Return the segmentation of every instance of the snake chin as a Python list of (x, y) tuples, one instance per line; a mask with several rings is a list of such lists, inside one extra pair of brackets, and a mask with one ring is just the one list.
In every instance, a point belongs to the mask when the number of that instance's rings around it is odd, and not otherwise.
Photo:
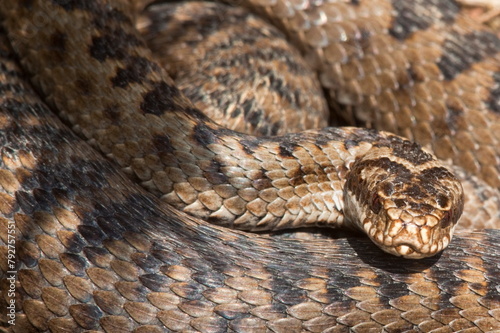
[[(397, 234), (393, 236), (386, 230), (379, 230), (370, 222), (365, 221), (364, 226), (365, 231), (376, 245), (385, 252), (408, 259), (420, 259), (433, 256), (444, 250), (448, 246), (451, 241), (454, 227), (450, 230), (442, 230), (438, 229), (433, 232), (436, 236), (432, 237), (433, 239), (425, 243), (422, 235), (426, 234), (426, 229), (421, 228), (413, 223), (401, 223), (401, 221), (392, 221), (387, 224), (391, 225), (398, 224), (402, 224), (401, 228)], [(440, 236), (440, 233), (445, 234)]]
[[(377, 246), (382, 250), (393, 255), (410, 259), (419, 259), (433, 256), (445, 249), (451, 241), (454, 226), (449, 229), (432, 228), (420, 226), (413, 222), (404, 222), (400, 220), (389, 220), (382, 215), (366, 217), (358, 228), (363, 230), (373, 242)], [(434, 216), (429, 219), (435, 220)]]

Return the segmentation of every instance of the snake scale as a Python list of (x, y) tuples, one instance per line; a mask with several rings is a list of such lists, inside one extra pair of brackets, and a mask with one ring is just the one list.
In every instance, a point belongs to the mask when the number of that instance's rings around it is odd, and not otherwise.
[[(163, 108), (180, 130), (167, 137), (154, 128), (156, 146), (182, 151), (182, 130), (196, 134), (189, 139), (215, 147), (222, 140), (242, 157), (261, 154), (261, 147), (273, 145), (273, 138), (256, 139), (219, 128), (195, 110), (187, 100), (175, 90), (154, 63), (144, 62), (150, 55), (133, 30), (126, 3), (99, 1), (2, 1), (0, 9), (5, 29), (24, 68), (37, 88), (37, 93), (28, 85), (5, 36), (0, 40), (1, 86), (0, 252), (7, 260), (1, 261), (1, 300), (3, 330), (17, 332), (48, 331), (235, 332), (381, 332), (483, 332), (500, 330), (500, 231), (459, 232), (443, 253), (416, 261), (393, 257), (379, 250), (370, 240), (353, 236), (305, 241), (251, 234), (212, 225), (177, 210), (130, 180), (131, 173), (151, 189), (153, 183), (140, 178), (144, 159), (154, 166), (157, 160), (148, 155), (135, 159), (136, 164), (124, 167), (132, 158), (105, 142), (119, 142), (120, 134), (98, 126), (94, 137), (92, 125), (127, 117), (116, 114), (122, 99), (134, 109), (150, 110), (145, 118), (160, 118)], [(336, 26), (339, 40), (348, 42), (342, 46), (323, 45), (331, 61), (347, 52), (356, 52), (351, 42), (366, 50), (392, 38), (399, 42), (391, 46), (393, 52), (409, 49), (413, 40), (421, 51), (416, 56), (440, 59), (438, 70), (423, 61), (424, 66), (405, 67), (406, 76), (394, 76), (400, 84), (410, 77), (416, 92), (410, 96), (404, 88), (374, 93), (373, 78), (353, 81), (359, 61), (340, 69), (338, 63), (321, 69), (338, 75), (325, 79), (330, 91), (360, 119), (370, 103), (380, 116), (372, 118), (396, 132), (401, 123), (416, 121), (416, 132), (400, 133), (420, 142), (445, 160), (449, 151), (463, 151), (462, 156), (449, 158), (469, 172), (477, 172), (463, 187), (492, 186), (476, 195), (466, 192), (465, 214), (494, 220), (498, 182), (498, 93), (498, 39), (485, 29), (467, 30), (452, 1), (384, 2), (352, 1), (334, 5), (326, 12), (354, 19), (360, 14), (356, 30), (351, 22)], [(432, 156), (405, 140), (383, 132), (348, 128), (345, 132), (333, 129), (289, 135), (277, 143), (281, 158), (297, 153), (300, 140), (313, 138), (316, 146), (328, 145), (323, 141), (342, 137), (348, 143), (335, 150), (373, 146), (366, 139), (379, 140), (378, 148), (395, 152), (397, 163), (412, 159), (408, 151), (416, 148), (415, 164), (436, 163)], [(253, 3), (258, 12), (288, 13), (287, 19), (269, 18), (279, 26), (307, 26), (305, 13), (293, 18), (293, 11), (313, 2), (261, 2)], [(38, 96), (43, 95), (50, 106), (62, 110), (78, 106), (76, 113), (62, 114), (66, 123), (82, 115), (84, 122), (72, 127), (79, 133), (94, 138), (89, 142), (115, 158), (125, 173), (92, 149), (57, 119)], [(461, 210), (461, 195), (448, 194), (435, 200), (443, 226), (451, 230)], [(310, 40), (310, 47), (324, 42), (323, 33), (315, 31), (305, 35), (300, 29), (290, 29), (298, 34), (289, 38)], [(440, 173), (426, 176), (445, 182), (443, 188), (453, 187), (458, 181), (439, 163)], [(425, 125), (419, 122), (430, 106), (445, 112)], [(103, 105), (109, 105), (104, 119), (85, 116), (84, 109), (98, 109)], [(463, 117), (471, 114), (481, 132), (469, 134)], [(375, 12), (387, 27), (364, 17), (369, 8), (381, 8)], [(396, 122), (383, 110), (383, 104), (399, 109)], [(481, 81), (471, 93), (456, 82), (468, 82)], [(373, 211), (380, 211), (380, 193), (370, 197)], [(440, 109), (433, 104), (444, 90), (448, 97)], [(98, 69), (94, 72), (79, 60), (92, 58)], [(437, 127), (436, 142), (425, 136), (429, 127)], [(78, 97), (101, 96), (101, 103), (80, 101)], [(405, 119), (409, 104), (422, 113)], [(434, 49), (442, 42), (447, 55), (439, 56)], [(436, 31), (450, 26), (447, 37), (437, 37)], [(473, 44), (461, 53), (457, 41)], [(202, 146), (194, 155), (212, 157)], [(149, 148), (147, 139), (131, 148)], [(385, 37), (377, 38), (376, 29), (387, 31)], [(399, 104), (380, 102), (394, 97)], [(86, 49), (92, 39), (99, 47)], [(387, 157), (388, 170), (396, 164)], [(125, 127), (124, 133), (134, 136), (134, 131)], [(399, 67), (385, 63), (397, 74)], [(132, 121), (142, 125), (140, 118), (131, 116)], [(424, 79), (434, 73), (439, 80)], [(399, 59), (405, 60), (409, 55), (401, 52)], [(117, 95), (117, 87), (128, 91)], [(366, 94), (357, 89), (369, 86)], [(92, 80), (104, 74), (102, 82)]]

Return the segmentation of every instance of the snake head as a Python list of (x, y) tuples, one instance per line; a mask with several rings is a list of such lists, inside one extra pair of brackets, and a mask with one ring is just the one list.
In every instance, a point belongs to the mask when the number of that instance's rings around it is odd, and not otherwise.
[(392, 155), (393, 152), (387, 152), (386, 156), (381, 157), (367, 156), (353, 164), (344, 189), (346, 201), (345, 212), (347, 223), (365, 232), (376, 245), (386, 252), (402, 257), (416, 259), (432, 256), (446, 248), (452, 238), (452, 234), (463, 209), (463, 189), (458, 179), (445, 167), (431, 155), (426, 153), (430, 157), (416, 163), (404, 158)]

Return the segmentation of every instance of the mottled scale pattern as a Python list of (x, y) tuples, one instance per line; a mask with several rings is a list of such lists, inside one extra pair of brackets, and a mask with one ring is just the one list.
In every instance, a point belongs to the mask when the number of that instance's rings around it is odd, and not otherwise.
[(500, 98), (498, 92), (500, 81), (500, 39), (494, 32), (460, 14), (458, 2), (445, 0), (413, 1), (396, 0), (388, 1), (333, 1), (327, 3), (303, 0), (296, 1), (276, 0), (269, 1), (249, 0), (242, 3), (260, 8), (260, 12), (288, 32), (290, 38), (300, 45), (309, 65), (318, 70), (323, 84), (328, 90), (333, 104), (347, 112), (340, 113), (340, 123), (361, 124), (395, 133), (416, 141), (433, 151), (439, 159), (448, 160), (477, 175), (490, 185), (498, 189), (500, 185)]
[(232, 7), (218, 3), (202, 2), (194, 2), (168, 3), (151, 6), (137, 23), (147, 44), (175, 82), (178, 88), (192, 101), (195, 106), (217, 123), (223, 124), (226, 128), (254, 135), (275, 135), (301, 131), (306, 129), (327, 127), (327, 107), (320, 84), (315, 73), (293, 47), (286, 41), (283, 33), (262, 19), (239, 7)]
[[(498, 318), (500, 303), (498, 274), (500, 258), (500, 232), (492, 230), (459, 235), (442, 255), (417, 261), (394, 258), (390, 260), (367, 239), (354, 237), (311, 241), (281, 240), (220, 228), (192, 218), (169, 207), (136, 185), (62, 125), (20, 79), (21, 75), (2, 39), (2, 98), (0, 102), (2, 138), (0, 183), (2, 190), (0, 250), (4, 259), (9, 251), (9, 225), (15, 223), (16, 251), (15, 267), (9, 267), (5, 260), (1, 261), (1, 321), (5, 330), (15, 332), (120, 331), (151, 332), (188, 331), (211, 332), (331, 332), (402, 331), (445, 332), (465, 330), (477, 333), (500, 329)], [(11, 270), (16, 271), (15, 326), (9, 326), (8, 307)]]
[[(246, 25), (255, 26), (257, 18), (243, 12), (240, 8), (210, 3), (194, 2), (168, 3), (150, 6), (139, 19), (138, 25), (148, 45), (173, 77), (180, 88), (191, 100), (198, 101), (194, 104), (215, 120), (225, 119), (221, 122), (230, 128), (249, 133), (253, 122), (258, 120), (257, 116), (263, 109), (259, 107), (247, 108), (248, 105), (256, 106), (260, 102), (254, 100), (253, 88), (239, 89), (243, 84), (251, 87), (259, 83), (264, 87), (266, 79), (271, 82), (269, 88), (273, 93), (284, 94), (285, 82), (296, 82), (288, 76), (286, 81), (274, 79), (292, 73), (297, 76), (297, 68), (301, 68), (300, 60), (290, 56), (283, 61), (289, 70), (281, 71), (283, 64), (279, 62), (268, 68), (260, 62), (269, 51), (277, 54), (271, 59), (279, 59), (290, 46), (282, 49), (281, 39), (275, 40), (279, 35), (272, 30), (273, 40), (257, 39), (259, 43), (249, 55), (241, 47), (247, 43), (251, 46), (255, 45), (254, 29), (241, 34)], [(463, 182), (467, 195), (465, 205), (468, 209), (462, 217), (458, 228), (497, 228), (500, 208), (500, 198), (497, 190), (458, 167), (453, 166), (455, 172)], [(289, 117), (286, 124), (277, 110), (279, 121), (274, 123), (269, 117), (275, 117), (277, 113), (261, 117), (262, 125), (256, 132), (281, 133), (281, 130), (294, 131), (302, 130), (303, 126), (293, 127), (292, 123), (296, 118)], [(306, 96), (317, 96), (309, 90), (312, 80), (300, 75), (301, 82), (307, 82), (302, 85), (301, 97), (304, 101)], [(234, 100), (243, 100), (245, 117), (233, 117), (242, 112), (233, 108), (239, 106)], [(261, 99), (275, 101), (280, 99), (266, 94), (263, 88), (260, 92)], [(273, 29), (261, 21), (257, 23), (266, 28), (258, 36), (270, 34), (267, 29)], [(278, 109), (281, 104), (273, 103), (270, 109)], [(302, 29), (313, 29), (312, 25), (303, 24)], [(301, 6), (306, 12), (312, 10), (305, 6)], [(227, 116), (227, 110), (232, 110), (232, 116)], [(304, 110), (300, 108), (294, 112), (299, 114)], [(245, 24), (240, 24), (242, 17), (246, 19)], [(207, 197), (212, 198), (218, 195), (212, 193)], [(227, 94), (220, 93), (224, 89), (228, 90)], [(440, 103), (436, 97), (432, 103)], [(352, 57), (343, 62), (354, 61)], [(385, 89), (394, 89), (389, 84)], [(291, 92), (296, 93), (296, 89), (290, 88)], [(285, 96), (287, 101), (294, 98)], [(388, 73), (393, 68), (385, 68)], [(345, 108), (341, 114), (347, 114)], [(336, 23), (342, 22), (340, 17)], [(371, 125), (363, 122), (364, 126)], [(209, 203), (205, 199), (203, 204)]]
[[(431, 332), (486, 332), (500, 329), (499, 317), (500, 303), (498, 274), (500, 260), (499, 231), (487, 230), (458, 234), (445, 252), (415, 262), (388, 256), (366, 239), (351, 236), (310, 241), (285, 240), (230, 230), (212, 225), (177, 211), (133, 183), (129, 178), (140, 178), (142, 162), (117, 170), (115, 163), (107, 161), (56, 119), (26, 83), (3, 36), (0, 45), (0, 131), (0, 253), (6, 258), (12, 253), (11, 230), (15, 230), (16, 255), (13, 268), (8, 261), (0, 261), (0, 298), (2, 330), (17, 332), (117, 331), (154, 332), (184, 331), (217, 332), (341, 332), (346, 331)], [(150, 142), (120, 143), (119, 137), (134, 134), (133, 128), (117, 129), (112, 127), (122, 117), (116, 99), (131, 101), (150, 118), (158, 117), (159, 110), (171, 108), (180, 113), (174, 127), (182, 127), (181, 119), (205, 125), (196, 127), (192, 140), (199, 143), (227, 140), (226, 147), (240, 143), (249, 153), (256, 154), (260, 151), (246, 135), (238, 136), (216, 127), (191, 107), (190, 103), (171, 86), (169, 81), (155, 80), (156, 68), (137, 55), (149, 56), (140, 40), (115, 26), (116, 22), (129, 24), (125, 6), (103, 12), (89, 2), (71, 1), (52, 1), (43, 5), (60, 7), (59, 12), (43, 11), (35, 15), (35, 27), (46, 27), (51, 39), (47, 49), (30, 49), (43, 57), (44, 52), (76, 47), (66, 33), (70, 30), (50, 30), (56, 24), (49, 15), (72, 13), (78, 18), (70, 22), (85, 34), (85, 25), (79, 25), (88, 18), (103, 34), (93, 37), (90, 51), (96, 65), (110, 58), (125, 59), (129, 67), (106, 63), (102, 73), (114, 73), (104, 77), (115, 86), (103, 92), (104, 104), (109, 103), (101, 118), (81, 117), (89, 123), (105, 120), (112, 130), (100, 132), (90, 143), (113, 155), (134, 161), (144, 159), (154, 168), (158, 159), (169, 159), (168, 155), (131, 157), (127, 155)], [(393, 147), (397, 162), (384, 159), (376, 166), (403, 169), (399, 160), (408, 159), (407, 149), (414, 144), (398, 137), (368, 130), (340, 132), (330, 129), (307, 134), (317, 146), (326, 145), (318, 134), (347, 139), (339, 151), (366, 145), (366, 138), (380, 136), (378, 143), (384, 150)], [(65, 101), (57, 92), (72, 88), (46, 78), (41, 70), (33, 79), (51, 107), (60, 108), (71, 104), (100, 109), (96, 100), (73, 97)], [(72, 82), (78, 92), (94, 96), (93, 76), (75, 66), (60, 69), (59, 77), (76, 73), (79, 79)], [(424, 30), (429, 22), (412, 7), (400, 9), (395, 1), (396, 14), (408, 9), (405, 22)], [(485, 187), (479, 192), (466, 195), (466, 199), (481, 202), (496, 198), (496, 189)], [(308, 7), (308, 2), (271, 3), (291, 18), (296, 8)], [(297, 150), (294, 144), (297, 140), (278, 140), (277, 150), (282, 158)], [(169, 138), (153, 125), (153, 142), (159, 152)], [(9, 326), (10, 291), (15, 290), (15, 326)], [(115, 88), (137, 84), (136, 99)], [(481, 188), (483, 180), (472, 176), (463, 188)], [(138, 54), (129, 59), (124, 36), (134, 44)], [(113, 148), (98, 141), (100, 134), (119, 143)], [(28, 13), (38, 6), (38, 1), (26, 1), (21, 5)], [(440, 165), (428, 175), (434, 177), (450, 171)], [(65, 59), (55, 57), (46, 67), (49, 72), (54, 64), (64, 63)], [(414, 155), (414, 161), (428, 162), (429, 154)], [(87, 125), (72, 126), (83, 135), (91, 126)], [(437, 196), (436, 203), (445, 207), (448, 199)], [(363, 1), (350, 1), (351, 9), (367, 3)], [(26, 28), (24, 38), (35, 36), (37, 32)], [(257, 141), (260, 147), (273, 142), (270, 138)], [(0, 12), (5, 20), (7, 3), (2, 2)], [(495, 209), (474, 206), (486, 215)], [(181, 150), (176, 155), (189, 160), (188, 153)], [(377, 196), (371, 210), (380, 210)], [(425, 2), (441, 9), (439, 1)], [(393, 191), (386, 186), (379, 196)], [(141, 122), (142, 118), (131, 116), (133, 121)], [(444, 216), (441, 223), (453, 223)], [(65, 121), (77, 116), (66, 114)], [(30, 73), (29, 62), (22, 61)], [(322, 14), (315, 21), (321, 23)]]
[[(179, 209), (218, 224), (248, 230), (272, 230), (322, 225), (334, 227), (345, 226), (363, 231), (383, 249), (393, 254), (411, 257), (431, 256), (447, 246), (463, 209), (463, 191), (459, 182), (446, 166), (416, 144), (390, 133), (349, 127), (313, 130), (276, 137), (254, 137), (229, 130), (215, 123), (193, 106), (156, 62), (135, 29), (125, 3), (82, 3), (78, 1), (49, 4), (41, 1), (25, 5), (5, 5), (5, 23), (14, 48), (32, 77), (32, 82), (47, 100), (72, 127), (148, 189)], [(47, 15), (51, 24), (39, 30), (36, 24), (37, 13)]]

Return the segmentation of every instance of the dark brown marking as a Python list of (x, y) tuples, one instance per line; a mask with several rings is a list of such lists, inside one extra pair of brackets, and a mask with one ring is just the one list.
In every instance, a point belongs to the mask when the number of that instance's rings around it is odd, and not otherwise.
[(421, 174), (416, 177), (422, 181), (427, 180), (425, 181), (433, 180), (438, 181), (444, 179), (453, 179), (455, 178), (451, 172), (447, 169), (443, 167), (434, 167), (425, 170), (420, 173)]
[(66, 10), (67, 11), (71, 11), (76, 9), (83, 10), (88, 10), (92, 8), (92, 3), (88, 1), (84, 0), (52, 0), (53, 3), (60, 6)]
[(327, 146), (329, 144), (330, 140), (327, 140), (329, 139), (321, 136), (318, 136), (315, 141), (314, 144), (320, 148), (323, 148)]
[(223, 318), (227, 320), (232, 320), (247, 317), (246, 313), (243, 312), (242, 309), (237, 309), (227, 308), (220, 307), (222, 308), (218, 308), (214, 309), (214, 313), (215, 313)]
[(398, 188), (403, 185), (411, 182), (413, 177), (412, 173), (402, 164), (392, 161), (386, 157), (376, 159), (356, 162), (347, 177), (346, 188), (355, 195), (359, 202), (370, 202), (371, 198), (366, 198), (367, 192), (362, 190), (362, 189), (366, 188), (366, 183), (372, 181), (371, 179), (366, 179), (361, 176), (362, 171), (368, 168), (376, 168), (381, 169), (378, 175), (380, 182), (388, 178), (392, 175), (394, 176), (393, 183)]
[(39, 254), (23, 247), (20, 247), (16, 254), (19, 261), (21, 262), (28, 267), (34, 267), (37, 263), (38, 258), (39, 260)]
[(22, 0), (21, 3), (21, 4), (24, 8), (31, 9), (33, 4), (33, 1), (35, 0)]
[(203, 170), (203, 175), (210, 183), (215, 185), (222, 184), (227, 184), (229, 180), (227, 176), (221, 171), (221, 165), (218, 161), (212, 160), (209, 167)]
[(414, 199), (422, 199), (428, 196), (428, 194), (423, 191), (422, 192), (422, 188), (416, 184), (408, 184), (407, 188), (404, 189), (401, 193), (405, 195)]
[[(64, 265), (64, 267), (72, 273), (77, 276), (85, 276), (85, 270), (87, 267), (87, 260), (80, 256), (76, 254), (72, 253), (62, 253), (59, 258)], [(83, 245), (78, 251), (79, 253), (83, 249)], [(68, 251), (72, 251), (70, 248)]]
[[(225, 276), (213, 269), (203, 272), (194, 273), (191, 275), (194, 280), (210, 288), (218, 288), (224, 286)], [(221, 267), (227, 266), (222, 262), (216, 262), (217, 267)]]
[(213, 131), (204, 124), (200, 124), (196, 125), (193, 129), (193, 136), (194, 140), (204, 147), (205, 147), (210, 144), (213, 144), (219, 142), (218, 138)]
[(144, 95), (143, 101), (140, 107), (142, 112), (157, 115), (159, 116), (168, 111), (174, 111), (178, 109), (178, 105), (174, 102), (174, 98), (178, 98), (180, 95), (180, 91), (174, 86), (168, 84), (163, 81), (159, 83), (156, 83), (154, 88), (150, 91)]
[(256, 127), (259, 123), (259, 122), (263, 117), (264, 112), (261, 110), (255, 110), (255, 109), (247, 115), (245, 116), (245, 120), (249, 122), (253, 127)]
[(115, 218), (110, 218), (98, 217), (94, 220), (96, 221), (98, 226), (102, 232), (106, 234), (110, 239), (121, 239), (122, 235), (127, 231), (126, 228), (121, 225), (120, 221)]
[(425, 214), (428, 214), (434, 211), (435, 209), (435, 207), (429, 204), (424, 203), (420, 202), (410, 201), (409, 200), (408, 205), (411, 209), (418, 210), (419, 210)]
[[(260, 70), (260, 76), (268, 78), (270, 84), (269, 89), (274, 92), (283, 99), (293, 105), (300, 105), (300, 96), (301, 92), (299, 90), (293, 89), (286, 83), (286, 81), (279, 77), (278, 78), (279, 73), (274, 72), (267, 70)], [(292, 68), (292, 63), (291, 65), (292, 59), (286, 62), (289, 68)], [(281, 59), (281, 63), (283, 63), (285, 59)], [(299, 72), (297, 69), (295, 72)]]
[(486, 102), (490, 110), (498, 114), (500, 114), (500, 72), (495, 72), (493, 75), (494, 83), (491, 90), (490, 91), (490, 96)]
[(469, 69), (474, 63), (478, 62), (487, 57), (495, 54), (500, 51), (500, 39), (493, 33), (486, 31), (475, 31), (465, 35), (455, 33), (450, 35), (443, 45), (442, 56), (438, 62), (437, 65), (446, 80), (451, 80), (461, 73)]
[(169, 138), (168, 135), (157, 135), (153, 136), (152, 141), (154, 146), (158, 152), (172, 153), (174, 150), (172, 146)]
[(57, 31), (51, 35), (50, 40), (50, 44), (53, 49), (59, 52), (64, 52), (66, 48), (67, 35), (64, 33)]
[(127, 56), (129, 47), (141, 45), (141, 43), (134, 34), (129, 34), (122, 30), (117, 29), (100, 36), (96, 36), (92, 38), (92, 43), (89, 50), (91, 56), (101, 62), (104, 62), (108, 58), (122, 60)]
[(289, 140), (284, 140), (280, 142), (279, 147), (279, 156), (285, 158), (293, 157), (293, 153), (294, 151), (298, 146), (296, 142), (288, 141)]
[(386, 184), (385, 182), (381, 188), (382, 193), (387, 197), (391, 196), (394, 192), (394, 185), (392, 183), (388, 182)]
[(401, 208), (399, 209), (406, 207), (407, 201), (403, 199), (395, 199), (394, 202), (398, 208)]
[(414, 82), (424, 82), (426, 78), (426, 77), (422, 75), (422, 73), (417, 72), (412, 64), (411, 63), (407, 70), (408, 77)]
[(52, 194), (42, 189), (37, 188), (32, 191), (34, 199), (37, 201), (39, 208), (46, 211), (50, 211), (51, 207), (55, 206), (56, 204), (55, 198), (52, 195)]
[[(305, 74), (309, 70), (300, 63), (298, 63), (295, 57), (291, 54), (290, 50), (282, 47), (271, 45), (263, 49), (259, 49), (257, 48), (248, 53), (236, 53), (230, 57), (221, 59), (207, 67), (210, 69), (221, 68), (228, 68), (241, 66), (252, 67), (257, 58), (263, 64), (273, 62), (278, 62), (283, 65), (286, 65), (287, 70), (285, 71), (296, 74)], [(270, 77), (270, 81), (275, 81), (270, 83), (273, 88), (279, 91), (286, 83), (277, 76), (278, 72), (267, 67), (258, 66), (258, 74), (266, 77)], [(231, 46), (228, 45), (220, 46), (223, 50), (229, 47), (236, 47), (242, 43), (240, 36), (235, 36), (230, 41)], [(252, 44), (263, 37), (267, 39), (270, 36), (258, 36), (258, 38), (251, 39), (247, 37), (244, 41), (246, 45)], [(276, 34), (275, 38), (286, 39), (282, 34)], [(217, 48), (213, 52), (220, 52)], [(222, 80), (228, 82), (228, 78)], [(256, 74), (254, 73), (249, 73), (249, 75)]]
[[(52, 2), (61, 7), (67, 11), (79, 10), (88, 11), (93, 13), (93, 19), (92, 23), (100, 29), (102, 29), (108, 26), (110, 22), (126, 22), (131, 24), (130, 18), (118, 9), (109, 7), (105, 5), (104, 6), (100, 6), (95, 3), (91, 1), (81, 0), (52, 0)], [(28, 1), (24, 1), (31, 5), (32, 0)]]
[(441, 228), (446, 228), (451, 225), (452, 221), (452, 215), (448, 210), (441, 219), (439, 223)]
[(241, 140), (240, 143), (242, 148), (247, 154), (251, 155), (253, 154), (255, 149), (259, 146), (259, 141), (257, 140)]
[(271, 125), (271, 128), (269, 133), (272, 137), (273, 136), (277, 135), (278, 131), (281, 129), (279, 128), (283, 128), (283, 124), (282, 121), (277, 121)]
[[(210, 119), (203, 113), (198, 109), (193, 107), (188, 107), (184, 108), (184, 113), (194, 119), (204, 122), (210, 122)], [(219, 129), (218, 132), (222, 135), (236, 136), (238, 134), (229, 130), (223, 129)]]
[(157, 271), (161, 263), (160, 261), (152, 256), (145, 253), (136, 253), (130, 256), (132, 257), (130, 258), (135, 264), (146, 272), (149, 273), (153, 273), (151, 272)]
[(1, 83), (0, 84), (0, 94), (1, 94), (5, 96), (7, 92), (11, 92), (17, 94), (19, 94), (23, 92), (24, 91), (24, 87), (23, 86), (19, 84)]
[[(419, 1), (393, 0), (392, 3), (396, 14), (392, 22), (392, 26), (389, 30), (390, 34), (399, 40), (405, 40), (414, 32), (418, 30), (424, 30), (431, 26), (435, 21), (435, 17), (439, 15), (445, 23), (449, 23), (453, 21), (455, 17), (459, 12), (460, 8), (454, 0), (435, 0)], [(428, 13), (428, 15), (422, 14), (423, 13)]]
[(101, 244), (105, 236), (98, 228), (94, 228), (95, 230), (99, 230), (99, 232), (89, 237), (85, 234), (81, 235), (91, 244), (94, 242), (91, 239), (89, 240), (86, 239), (92, 237), (97, 238), (96, 234), (100, 238), (99, 242), (94, 246), (88, 246), (83, 249), (83, 252), (87, 259), (93, 264), (97, 266), (101, 265), (100, 261), (108, 255), (109, 255), (109, 253), (105, 248), (101, 247), (99, 247)]
[[(344, 141), (350, 138), (342, 132), (338, 130), (338, 128), (331, 127), (329, 128), (325, 128), (321, 130), (316, 134), (308, 135), (308, 140), (313, 141), (318, 148), (323, 148), (329, 145), (331, 141)], [(289, 140), (302, 140), (301, 136), (296, 136), (293, 134), (289, 135)]]
[[(233, 24), (236, 22), (245, 22), (249, 16), (248, 12), (237, 8), (219, 3), (215, 3), (210, 5), (205, 5), (207, 10), (200, 11), (188, 19), (184, 19), (179, 22), (172, 31), (171, 35), (181, 38), (195, 29), (198, 34), (206, 40), (208, 36), (215, 32), (226, 30), (224, 26)], [(160, 3), (152, 5), (148, 9), (148, 14), (152, 21), (151, 31), (160, 31), (164, 29), (165, 22), (170, 22), (175, 14), (178, 7), (184, 6), (184, 4), (170, 3)]]
[(242, 108), (238, 107), (237, 108), (236, 107), (230, 115), (231, 118), (237, 118), (241, 113), (241, 109)]
[(254, 108), (254, 104), (255, 100), (253, 99), (247, 99), (242, 103), (240, 108), (243, 109), (243, 112), (245, 116), (245, 118), (247, 118)]
[(110, 11), (107, 7), (104, 11), (100, 11), (94, 15), (92, 23), (99, 29), (105, 29), (109, 26), (110, 22), (122, 22), (128, 24), (133, 24), (129, 17), (119, 10), (115, 8), (110, 9)]
[(420, 145), (414, 142), (409, 141), (396, 136), (392, 136), (388, 138), (390, 142), (389, 144), (383, 143), (376, 145), (381, 147), (383, 146), (392, 147), (394, 155), (401, 158), (406, 160), (412, 164), (419, 165), (433, 160), (433, 156), (424, 151)]
[(110, 80), (114, 87), (124, 88), (131, 83), (142, 83), (153, 67), (157, 67), (146, 59), (142, 57), (134, 57), (130, 59), (129, 64), (126, 68), (120, 68), (117, 72), (116, 76)]
[(298, 166), (298, 167), (288, 172), (287, 175), (289, 178), (289, 183), (290, 185), (295, 187), (300, 185), (305, 184), (304, 176), (307, 174), (304, 171), (301, 166)]
[(346, 150), (348, 150), (352, 148), (356, 148), (359, 144), (359, 142), (355, 140), (351, 140), (347, 139), (349, 140), (344, 141), (344, 146)]

